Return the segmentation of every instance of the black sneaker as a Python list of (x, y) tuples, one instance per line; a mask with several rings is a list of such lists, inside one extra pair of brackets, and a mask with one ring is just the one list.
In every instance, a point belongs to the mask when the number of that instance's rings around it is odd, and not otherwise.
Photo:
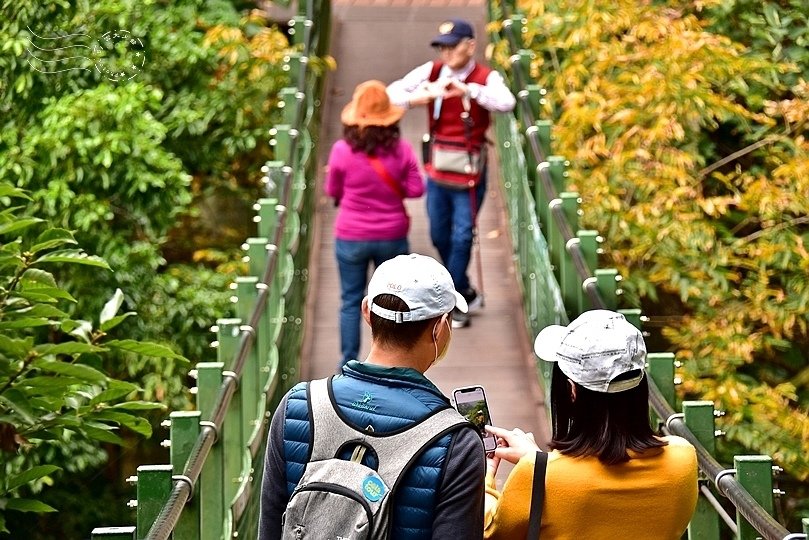
[(451, 316), (451, 328), (461, 328), (469, 326), (470, 320), (468, 313), (464, 313), (457, 309), (453, 309)]
[(478, 310), (482, 307), (483, 303), (483, 297), (476, 292), (478, 291), (471, 287), (462, 292), (461, 290), (461, 294), (467, 302), (468, 306), (468, 314)]

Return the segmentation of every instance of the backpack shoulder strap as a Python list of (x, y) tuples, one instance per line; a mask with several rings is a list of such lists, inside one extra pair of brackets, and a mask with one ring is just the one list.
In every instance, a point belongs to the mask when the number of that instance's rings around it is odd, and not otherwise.
[(540, 537), (540, 531), (545, 489), (545, 479), (547, 466), (548, 454), (545, 452), (537, 451), (536, 456), (530, 505), (529, 524), (527, 540), (538, 540)]
[(379, 435), (355, 429), (342, 420), (335, 409), (330, 390), (331, 378), (312, 381), (309, 385), (309, 399), (311, 410), (313, 436), (310, 462), (333, 458), (346, 443), (354, 443), (371, 448), (376, 452), (379, 462), (378, 473), (389, 486), (395, 486), (400, 476), (427, 446), (460, 426), (470, 423), (452, 407), (442, 409), (407, 429), (390, 435)]
[(402, 432), (386, 436), (376, 436), (369, 434), (366, 440), (376, 452), (379, 459), (378, 473), (394, 490), (400, 477), (427, 447), (461, 426), (470, 425), (467, 420), (450, 406), (433, 414)]
[(308, 384), (308, 390), (312, 435), (312, 441), (310, 453), (310, 461), (319, 461), (336, 457), (338, 451), (347, 442), (354, 441), (361, 442), (364, 436), (362, 432), (354, 428), (341, 419), (336, 410), (332, 400), (331, 391), (331, 377), (312, 381)]

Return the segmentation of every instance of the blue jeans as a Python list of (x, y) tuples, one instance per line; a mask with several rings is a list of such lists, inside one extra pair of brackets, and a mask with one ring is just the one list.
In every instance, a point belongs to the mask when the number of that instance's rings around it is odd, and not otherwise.
[(355, 241), (335, 239), (335, 252), (338, 265), (341, 293), (341, 303), (339, 319), (340, 329), (341, 366), (350, 360), (358, 359), (360, 346), (361, 303), (364, 296), (368, 278), (368, 269), (371, 262), (376, 266), (398, 255), (410, 253), (407, 237), (395, 240), (383, 241)]
[(443, 263), (452, 277), (456, 290), (463, 292), (470, 288), (467, 270), (471, 257), (474, 223), (481, 207), (486, 189), (486, 172), (484, 168), (482, 180), (474, 190), (474, 205), (469, 189), (455, 189), (442, 186), (428, 178), (426, 194), (427, 214), (428, 212), (431, 239), (440, 256)]

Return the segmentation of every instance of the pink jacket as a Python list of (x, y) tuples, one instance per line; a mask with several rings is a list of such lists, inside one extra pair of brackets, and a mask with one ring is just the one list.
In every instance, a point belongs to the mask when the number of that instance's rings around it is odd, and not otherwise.
[[(373, 169), (365, 153), (352, 151), (349, 145), (342, 138), (333, 145), (329, 158), (325, 189), (326, 193), (340, 203), (334, 227), (335, 237), (344, 240), (364, 241), (383, 240), (394, 240), (407, 237), (409, 227), (409, 219), (401, 199)], [(418, 198), (424, 194), (425, 189), (415, 153), (409, 143), (400, 139), (391, 152), (378, 156), (390, 176), (402, 185), (402, 190), (408, 198)]]

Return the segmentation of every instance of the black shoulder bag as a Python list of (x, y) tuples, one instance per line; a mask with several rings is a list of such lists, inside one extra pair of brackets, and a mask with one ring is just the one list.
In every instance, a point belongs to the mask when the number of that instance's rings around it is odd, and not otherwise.
[(528, 533), (527, 540), (538, 540), (540, 537), (540, 531), (545, 489), (545, 482), (548, 454), (537, 450), (534, 470), (530, 508)]

